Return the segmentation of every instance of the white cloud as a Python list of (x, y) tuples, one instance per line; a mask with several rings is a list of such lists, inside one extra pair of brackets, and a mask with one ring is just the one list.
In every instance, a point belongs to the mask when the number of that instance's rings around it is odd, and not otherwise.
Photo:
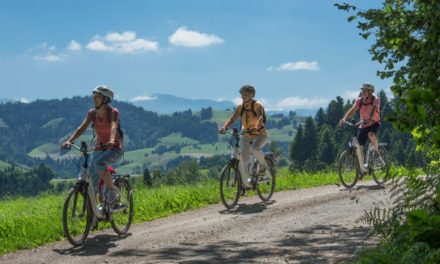
[(24, 98), (19, 99), (18, 101), (22, 103), (26, 103), (26, 104), (31, 102), (31, 101), (23, 97)]
[(269, 71), (292, 71), (305, 70), (318, 71), (320, 68), (319, 63), (316, 61), (310, 61), (312, 62), (304, 61), (298, 61), (296, 62), (290, 62), (282, 64), (281, 65), (277, 67), (270, 66), (266, 69)]
[(242, 103), (242, 98), (240, 97), (236, 97), (231, 100), (234, 104), (235, 105), (237, 106)]
[(52, 54), (47, 54), (49, 55), (37, 55), (33, 57), (35, 60), (51, 62), (55, 62), (63, 60), (63, 58), (61, 56)]
[(179, 28), (168, 38), (170, 43), (175, 46), (180, 46), (196, 48), (201, 47), (217, 44), (221, 44), (224, 43), (224, 40), (215, 35), (210, 35), (205, 33), (201, 33), (197, 31), (189, 30), (184, 26)]
[(158, 97), (150, 96), (137, 96), (133, 98), (130, 100), (134, 102), (145, 101), (150, 101), (158, 99), (156, 98)]
[(74, 40), (73, 40), (68, 44), (67, 49), (67, 50), (72, 51), (79, 51), (81, 48), (82, 47), (81, 44)]
[(54, 45), (50, 45), (46, 42), (41, 44), (36, 47), (28, 49), (28, 55), (32, 56), (33, 59), (38, 61), (55, 62), (64, 60), (66, 56), (64, 54), (60, 53), (56, 54), (57, 49)]
[(101, 41), (99, 40), (95, 40), (87, 44), (86, 48), (87, 48), (94, 51), (112, 51), (112, 48), (109, 46), (108, 46)]
[(329, 99), (316, 97), (310, 98), (292, 97), (288, 97), (277, 103), (277, 107), (281, 109), (315, 109), (324, 106), (328, 104), (330, 100)]
[(136, 38), (136, 33), (132, 31), (126, 31), (122, 33), (112, 32), (107, 34), (106, 37), (102, 38), (99, 36), (94, 36), (94, 40), (87, 44), (86, 48), (93, 51), (110, 52), (115, 52), (124, 54), (143, 53), (143, 52), (158, 51), (159, 49), (159, 43), (154, 41), (150, 41), (145, 39), (140, 38)]
[(122, 43), (121, 44), (116, 46), (116, 51), (122, 53), (132, 53), (143, 52), (154, 51), (158, 51), (158, 43), (142, 39), (136, 39), (136, 40), (128, 42)]
[(49, 44), (45, 42), (46, 43), (43, 43), (38, 47), (43, 50), (55, 51), (56, 49), (56, 47), (54, 45), (50, 46)]
[(105, 40), (109, 41), (110, 42), (127, 42), (134, 41), (136, 38), (136, 33), (132, 31), (126, 31), (121, 34), (117, 32), (111, 32), (106, 35)]

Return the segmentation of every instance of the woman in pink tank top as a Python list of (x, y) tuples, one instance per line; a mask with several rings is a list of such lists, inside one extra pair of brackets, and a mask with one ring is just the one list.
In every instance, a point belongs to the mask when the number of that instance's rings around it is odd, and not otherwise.
[(112, 107), (108, 104), (113, 100), (113, 93), (111, 89), (104, 85), (99, 85), (93, 91), (93, 99), (95, 107), (89, 110), (85, 118), (81, 124), (70, 137), (62, 146), (65, 148), (71, 145), (73, 141), (77, 138), (92, 124), (96, 138), (90, 165), (89, 172), (93, 178), (93, 185), (97, 188), (99, 177), (103, 180), (108, 189), (107, 196), (107, 202), (111, 203), (117, 201), (119, 195), (113, 185), (110, 174), (107, 170), (108, 165), (117, 161), (122, 157), (122, 143), (121, 136), (118, 129), (119, 125), (119, 113), (118, 109)]
[(377, 137), (377, 132), (380, 125), (380, 99), (374, 95), (374, 86), (370, 83), (364, 83), (361, 87), (362, 93), (361, 97), (357, 98), (357, 99), (353, 105), (347, 112), (341, 120), (340, 119), (339, 125), (343, 125), (346, 121), (349, 118), (358, 111), (360, 111), (360, 117), (362, 122), (359, 128), (358, 132), (357, 137), (362, 153), (363, 148), (368, 138), (378, 154), (379, 149)]

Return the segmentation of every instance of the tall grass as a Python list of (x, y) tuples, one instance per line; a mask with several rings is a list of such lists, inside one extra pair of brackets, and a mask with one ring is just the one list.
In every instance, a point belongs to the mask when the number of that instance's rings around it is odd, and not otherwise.
[[(20, 249), (31, 248), (55, 241), (64, 239), (62, 225), (62, 208), (66, 193), (58, 195), (51, 195), (47, 194), (30, 198), (17, 198), (0, 200), (0, 255)], [(210, 181), (194, 185), (166, 186), (151, 189), (147, 188), (142, 184), (136, 183), (134, 190), (134, 198), (135, 210), (134, 223), (149, 221), (174, 214), (220, 202), (218, 181)], [(339, 183), (337, 172), (303, 173), (292, 173), (285, 167), (277, 172), (277, 191), (312, 187)], [(101, 225), (102, 229), (110, 226)]]

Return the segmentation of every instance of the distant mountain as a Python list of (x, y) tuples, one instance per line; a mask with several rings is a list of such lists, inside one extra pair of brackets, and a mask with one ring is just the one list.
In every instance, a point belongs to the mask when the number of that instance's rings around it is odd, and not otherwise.
[(319, 109), (294, 109), (296, 110), (284, 111), (276, 111), (270, 110), (265, 112), (269, 115), (282, 114), (286, 116), (290, 115), (289, 114), (289, 112), (295, 112), (297, 116), (300, 116), (305, 117), (310, 116), (314, 117), (316, 114), (318, 110)]
[(0, 104), (5, 103), (11, 102), (15, 102), (16, 100), (5, 98), (0, 98)]
[(199, 111), (203, 108), (207, 108), (210, 107), (216, 110), (232, 109), (235, 105), (229, 101), (217, 101), (206, 99), (190, 99), (178, 97), (172, 95), (162, 94), (153, 94), (149, 99), (136, 101), (132, 101), (133, 104), (141, 107), (148, 111), (152, 111), (161, 114), (171, 114), (171, 113), (184, 111), (190, 109), (193, 111)]

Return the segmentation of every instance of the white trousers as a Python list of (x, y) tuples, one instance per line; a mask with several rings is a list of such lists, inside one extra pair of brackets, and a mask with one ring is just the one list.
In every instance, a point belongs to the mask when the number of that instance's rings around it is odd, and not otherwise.
[(258, 136), (254, 138), (246, 138), (242, 137), (241, 154), (246, 174), (246, 176), (249, 175), (248, 171), (249, 167), (249, 164), (250, 154), (252, 154), (252, 156), (256, 158), (260, 168), (262, 167), (266, 167), (267, 166), (262, 149), (267, 142), (267, 136)]

